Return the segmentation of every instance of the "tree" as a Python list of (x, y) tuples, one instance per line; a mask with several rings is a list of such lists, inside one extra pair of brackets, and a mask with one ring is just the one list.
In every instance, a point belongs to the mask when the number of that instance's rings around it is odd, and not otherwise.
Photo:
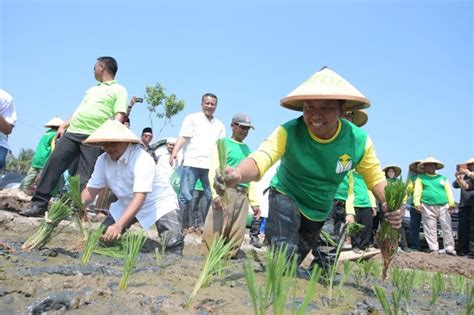
[(150, 122), (152, 127), (153, 125), (152, 116), (153, 112), (158, 118), (163, 119), (163, 125), (160, 129), (158, 133), (158, 137), (164, 128), (169, 124), (171, 124), (172, 117), (174, 116), (184, 109), (185, 104), (184, 100), (178, 100), (175, 94), (166, 95), (166, 90), (160, 83), (156, 83), (155, 86), (147, 86), (145, 100), (149, 104), (147, 108), (150, 112)]
[(5, 168), (6, 171), (14, 172), (22, 174), (26, 174), (31, 164), (35, 151), (32, 149), (21, 149), (17, 159), (13, 154), (8, 156)]

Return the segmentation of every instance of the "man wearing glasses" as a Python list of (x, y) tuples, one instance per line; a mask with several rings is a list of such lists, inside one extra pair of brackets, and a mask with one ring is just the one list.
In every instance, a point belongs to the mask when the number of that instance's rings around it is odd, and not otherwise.
[(183, 147), (183, 168), (180, 181), (180, 190), (178, 195), (178, 199), (180, 208), (180, 218), (182, 225), (187, 223), (182, 219), (188, 217), (188, 212), (191, 211), (191, 203), (196, 183), (199, 178), (201, 181), (207, 201), (207, 205), (206, 209), (208, 209), (212, 198), (208, 175), (211, 162), (211, 155), (217, 139), (225, 137), (225, 128), (222, 122), (213, 116), (216, 109), (218, 100), (217, 96), (211, 93), (207, 93), (202, 96), (201, 105), (201, 112), (194, 113), (186, 116), (182, 124), (178, 139), (169, 160), (171, 167), (176, 163), (178, 153)]

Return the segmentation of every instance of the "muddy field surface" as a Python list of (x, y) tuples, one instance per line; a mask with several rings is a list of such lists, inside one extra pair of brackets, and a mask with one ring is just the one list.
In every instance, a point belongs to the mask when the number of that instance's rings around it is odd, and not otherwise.
[[(123, 265), (121, 260), (94, 254), (88, 264), (80, 265), (81, 249), (80, 234), (76, 225), (67, 221), (61, 225), (62, 231), (43, 250), (23, 251), (20, 246), (35, 230), (42, 219), (20, 217), (12, 206), (0, 211), (0, 314), (37, 314), (50, 311), (57, 313), (88, 314), (198, 314), (228, 313), (253, 314), (252, 300), (249, 295), (243, 267), (245, 258), (230, 261), (223, 275), (214, 277), (209, 287), (200, 290), (194, 303), (189, 309), (183, 308), (199, 276), (204, 260), (200, 253), (200, 236), (193, 233), (186, 235), (186, 244), (183, 256), (169, 255), (163, 266), (159, 266), (155, 258), (154, 249), (156, 236), (151, 233), (132, 273), (127, 290), (118, 290)], [(401, 253), (394, 258), (393, 265), (401, 268), (441, 272), (446, 278), (445, 288), (434, 305), (430, 305), (432, 290), (429, 280), (411, 292), (411, 301), (402, 302), (402, 306), (412, 314), (465, 314), (469, 299), (468, 292), (459, 293), (451, 288), (449, 280), (456, 275), (464, 275), (466, 283), (470, 283), (474, 274), (474, 260), (443, 255), (437, 257), (424, 253)], [(357, 278), (355, 274), (349, 277), (341, 290), (334, 294), (332, 302), (328, 298), (328, 285), (322, 281), (318, 284), (316, 294), (308, 308), (306, 313), (343, 314), (359, 314), (382, 313), (382, 307), (374, 293), (374, 284), (383, 287), (389, 296), (393, 289), (390, 279), (382, 283), (379, 276)], [(293, 306), (301, 304), (308, 280), (297, 279), (297, 298), (289, 299), (287, 306), (288, 314)], [(262, 265), (254, 262), (258, 282), (263, 283)], [(245, 243), (242, 250), (248, 255), (252, 247)], [(258, 250), (257, 254), (261, 259), (264, 250)], [(380, 255), (371, 259), (380, 262)], [(336, 277), (336, 283), (341, 276), (342, 271)], [(0, 205), (8, 203), (4, 199)], [(15, 205), (23, 207), (21, 202)]]

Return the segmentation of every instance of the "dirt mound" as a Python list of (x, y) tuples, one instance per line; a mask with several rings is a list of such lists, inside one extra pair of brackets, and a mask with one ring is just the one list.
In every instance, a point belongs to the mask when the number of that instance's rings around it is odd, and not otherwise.
[(15, 212), (19, 212), (20, 210), (28, 208), (30, 204), (31, 197), (21, 191), (17, 189), (8, 189), (0, 191), (0, 209)]

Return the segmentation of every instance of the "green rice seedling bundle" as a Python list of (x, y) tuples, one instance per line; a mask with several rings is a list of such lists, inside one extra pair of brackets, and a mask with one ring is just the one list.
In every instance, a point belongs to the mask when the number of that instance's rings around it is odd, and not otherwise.
[(85, 264), (88, 263), (93, 252), (97, 247), (99, 242), (99, 240), (105, 228), (103, 225), (101, 225), (95, 229), (87, 231), (87, 236), (86, 243), (81, 259), (81, 264)]
[(451, 288), (455, 293), (459, 294), (463, 294), (465, 291), (465, 277), (462, 275), (450, 275), (449, 278)]
[(99, 242), (97, 247), (92, 251), (96, 254), (111, 257), (115, 259), (123, 260), (125, 258), (123, 245), (121, 241), (116, 241), (111, 244), (109, 242), (105, 244), (100, 241)]
[(211, 279), (212, 275), (216, 273), (217, 269), (221, 266), (221, 260), (230, 258), (230, 252), (233, 246), (233, 242), (228, 242), (222, 235), (214, 238), (210, 248), (209, 253), (204, 264), (199, 278), (194, 287), (192, 292), (187, 301), (184, 308), (189, 308), (192, 304), (199, 290), (203, 287), (209, 286)]
[(26, 242), (22, 245), (22, 249), (29, 250), (38, 249), (46, 245), (53, 237), (53, 232), (60, 222), (66, 218), (72, 215), (72, 211), (68, 205), (68, 201), (67, 198), (62, 198), (58, 201), (53, 203), (50, 207), (49, 211), (46, 212), (45, 217), (41, 223), (39, 227), (34, 234), (29, 237)]
[(77, 212), (78, 217), (83, 220), (87, 220), (86, 210), (82, 202), (81, 196), (80, 181), (80, 177), (81, 176), (78, 175), (74, 176), (70, 176), (67, 178), (68, 184), (68, 189), (67, 196), (71, 201), (72, 206)]
[[(386, 279), (389, 266), (398, 249), (399, 234), (398, 230), (393, 228), (390, 223), (385, 220), (382, 221), (381, 227), (377, 235), (377, 240), (381, 251), (383, 264), (382, 273), (382, 280)], [(391, 212), (400, 208), (407, 193), (407, 184), (400, 180), (389, 183), (385, 188), (385, 196), (388, 210), (386, 211)]]
[[(225, 140), (221, 138), (217, 140), (217, 144), (219, 160), (219, 169), (222, 176), (224, 176), (226, 171), (227, 163), (227, 154), (228, 156), (227, 148), (225, 142)], [(228, 203), (228, 199), (226, 191), (224, 189), (224, 201), (226, 207)]]
[(432, 292), (431, 297), (430, 306), (434, 306), (438, 300), (441, 293), (444, 289), (444, 280), (443, 276), (440, 272), (436, 272), (432, 278), (431, 280), (431, 284)]
[(123, 241), (124, 267), (123, 274), (121, 280), (119, 284), (119, 289), (126, 289), (128, 285), (129, 277), (138, 257), (139, 252), (145, 242), (146, 238), (144, 231), (140, 230), (139, 232), (128, 231), (123, 237)]
[(160, 268), (160, 274), (165, 265), (166, 249), (166, 247), (169, 239), (169, 235), (170, 234), (167, 233), (160, 235), (160, 247), (155, 248), (155, 256), (157, 263), (157, 264)]

